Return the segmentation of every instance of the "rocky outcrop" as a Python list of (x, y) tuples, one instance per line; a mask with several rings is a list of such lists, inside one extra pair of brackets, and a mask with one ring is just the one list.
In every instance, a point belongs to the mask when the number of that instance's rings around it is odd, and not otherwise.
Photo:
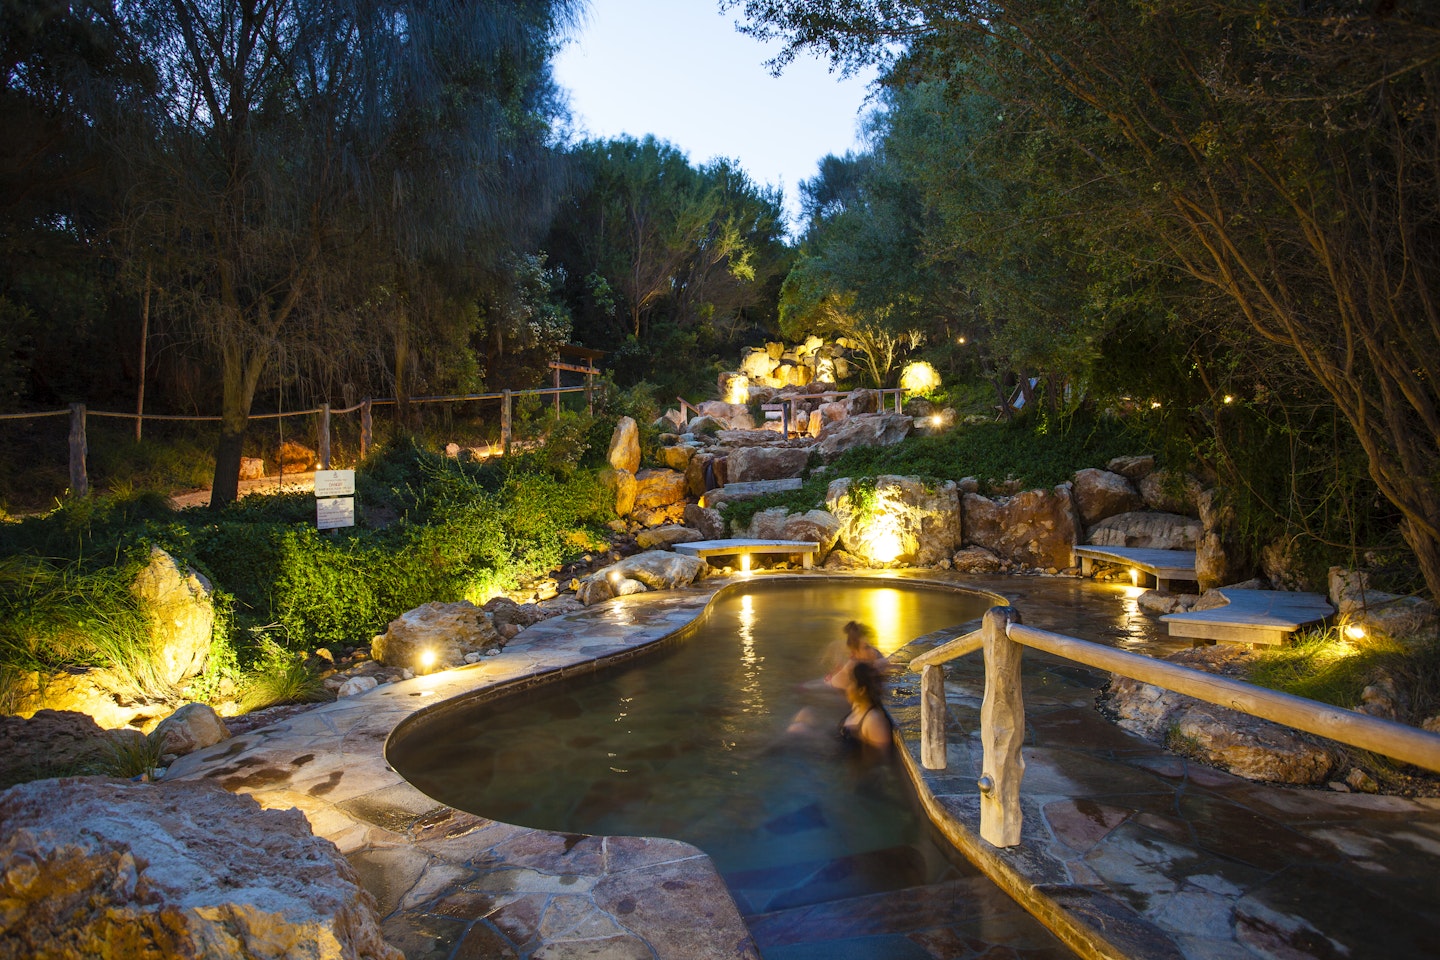
[(684, 510), (683, 518), (685, 524), (699, 532), (702, 539), (719, 539), (723, 537), (724, 531), (724, 522), (719, 511), (714, 509), (702, 507), (697, 504), (687, 504)]
[(869, 389), (860, 389), (852, 392), (844, 403), (847, 416), (855, 416), (878, 413), (881, 408), (881, 395), (878, 391)]
[(105, 730), (89, 715), (76, 711), (39, 710), (29, 719), (16, 716), (0, 715), (0, 788), (29, 780), (88, 772), (113, 755), (117, 749), (139, 747), (145, 736), (136, 729)]
[(621, 560), (596, 572), (586, 582), (606, 579), (612, 582), (622, 579), (636, 580), (653, 590), (675, 589), (691, 584), (701, 575), (706, 565), (703, 560), (666, 551), (647, 551)]
[(963, 499), (965, 545), (983, 547), (1009, 561), (1043, 569), (1064, 570), (1074, 565), (1074, 550), (1080, 527), (1069, 484), (1063, 483), (1050, 490), (1032, 490), (993, 500), (977, 494), (966, 494)]
[(784, 539), (783, 534), (784, 525), (789, 515), (789, 511), (784, 506), (770, 508), (756, 512), (752, 517), (742, 536), (749, 539), (770, 540)]
[(804, 447), (765, 446), (735, 449), (729, 454), (727, 470), (728, 482), (735, 483), (793, 478), (802, 476), (808, 461), (809, 449)]
[(1261, 571), (1267, 580), (1277, 589), (1294, 591), (1315, 592), (1318, 588), (1307, 572), (1298, 548), (1298, 538), (1291, 536), (1283, 536), (1263, 547), (1261, 553)]
[(1159, 470), (1143, 475), (1135, 484), (1146, 506), (1158, 512), (1179, 514), (1190, 517), (1200, 518), (1198, 499), (1202, 491), (1199, 481), (1190, 475), (1171, 470)]
[(1425, 599), (1383, 592), (1370, 587), (1367, 573), (1336, 566), (1330, 568), (1328, 578), (1329, 596), (1343, 622), (1360, 626), (1369, 634), (1378, 632), (1399, 640), (1424, 640), (1434, 636), (1437, 629), (1437, 612), (1434, 604)]
[(152, 643), (160, 673), (167, 683), (177, 684), (204, 671), (209, 652), (215, 616), (212, 587), (208, 580), (188, 566), (182, 571), (175, 559), (158, 547), (152, 547), (148, 564), (137, 576), (131, 589), (142, 601), (150, 614)]
[(1137, 510), (1143, 506), (1143, 501), (1132, 483), (1121, 474), (1097, 469), (1082, 469), (1074, 475), (1072, 496), (1081, 521), (1087, 527), (1112, 516)]
[(848, 553), (876, 566), (892, 565), (935, 566), (950, 556), (959, 545), (961, 533), (959, 493), (953, 480), (937, 487), (926, 485), (919, 478), (884, 475), (875, 478), (872, 492), (851, 496), (853, 480), (843, 477), (830, 483), (826, 497), (827, 508), (840, 522), (839, 541)]
[(636, 476), (637, 487), (634, 507), (632, 513), (635, 520), (645, 527), (652, 527), (679, 521), (682, 517), (687, 489), (686, 475), (671, 469), (647, 469), (639, 472)]
[(482, 608), (498, 632), (507, 625), (513, 625), (523, 629), (543, 620), (552, 615), (536, 603), (518, 603), (507, 596), (497, 596), (487, 601)]
[(983, 547), (973, 546), (963, 548), (955, 553), (951, 559), (952, 569), (961, 573), (995, 573), (1000, 571), (1006, 563), (996, 553)]
[(161, 722), (151, 734), (160, 746), (160, 753), (182, 756), (230, 738), (230, 732), (215, 710), (207, 704), (197, 703), (187, 703)]
[(0, 941), (7, 956), (63, 959), (103, 957), (169, 958), (242, 957), (252, 960), (303, 958), (310, 960), (402, 960), (402, 953), (383, 941), (373, 898), (359, 884), (351, 866), (330, 842), (315, 837), (300, 810), (263, 810), (255, 800), (203, 781), (153, 785), (95, 778), (39, 781), (0, 792)]
[(636, 536), (636, 544), (645, 550), (656, 549), (668, 549), (676, 543), (694, 542), (704, 539), (703, 535), (697, 531), (681, 525), (667, 525), (641, 531)]
[(616, 515), (620, 517), (629, 516), (634, 510), (637, 491), (637, 482), (634, 474), (629, 471), (612, 468), (606, 468), (599, 473), (599, 482), (614, 496), (614, 507)]
[(372, 639), (371, 658), (386, 665), (417, 671), (450, 668), (462, 665), (468, 653), (482, 653), (489, 648), (503, 646), (503, 641), (481, 609), (467, 600), (454, 603), (431, 602), (416, 608), (391, 621), (385, 633)]
[[(1283, 783), (1312, 784), (1325, 782), (1336, 759), (1328, 747), (1292, 729), (1132, 679), (1114, 675), (1102, 706), (1122, 727), (1173, 750), (1247, 778)], [(1249, 651), (1226, 645), (1177, 652), (1164, 659), (1190, 668), (1243, 679)]]
[(892, 446), (902, 441), (913, 431), (914, 419), (902, 414), (889, 413), (853, 416), (827, 424), (822, 428), (819, 439), (813, 448), (824, 460), (831, 461), (847, 450), (861, 446)]
[(641, 459), (638, 425), (632, 417), (622, 416), (618, 420), (612, 434), (607, 454), (608, 463), (615, 469), (634, 474), (639, 470)]
[(1092, 526), (1088, 531), (1087, 542), (1097, 546), (1111, 546), (1174, 550), (1194, 550), (1204, 532), (1199, 520), (1174, 514), (1137, 511), (1109, 517)]
[(794, 513), (787, 516), (781, 529), (779, 539), (795, 541), (807, 541), (819, 543), (813, 562), (823, 563), (839, 540), (842, 526), (840, 519), (826, 510), (815, 509), (802, 513)]
[(75, 711), (91, 716), (102, 728), (149, 727), (170, 713), (174, 705), (174, 700), (148, 698), (131, 678), (114, 668), (72, 669), (52, 674), (29, 672), (19, 674), (15, 679), (13, 711), (20, 716), (29, 716), (41, 710)]
[(1111, 459), (1107, 464), (1107, 470), (1121, 475), (1130, 480), (1135, 481), (1147, 476), (1154, 471), (1155, 459), (1151, 454), (1142, 456), (1124, 456)]
[(698, 450), (697, 446), (682, 443), (659, 447), (657, 451), (657, 458), (665, 467), (684, 473), (688, 467), (690, 461)]
[(703, 415), (710, 416), (726, 424), (729, 429), (740, 430), (747, 430), (754, 429), (755, 424), (747, 403), (732, 403), (716, 400), (701, 402), (696, 409)]
[(314, 469), (317, 459), (317, 454), (313, 449), (292, 440), (285, 440), (279, 447), (275, 459), (284, 472), (288, 473), (309, 471)]

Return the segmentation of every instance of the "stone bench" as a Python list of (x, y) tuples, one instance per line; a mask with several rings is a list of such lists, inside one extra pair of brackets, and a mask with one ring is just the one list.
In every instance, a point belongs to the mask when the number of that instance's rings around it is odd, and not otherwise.
[(801, 554), (803, 568), (808, 569), (813, 568), (813, 557), (820, 544), (809, 541), (783, 541), (735, 538), (677, 543), (671, 548), (676, 552), (708, 560), (711, 556), (747, 556), (755, 554)]
[(1074, 548), (1074, 553), (1081, 560), (1082, 576), (1091, 576), (1096, 560), (1130, 567), (1148, 574), (1156, 580), (1156, 589), (1168, 590), (1174, 581), (1196, 582), (1195, 564), (1196, 553), (1189, 551), (1086, 545), (1079, 545)]
[(1207, 610), (1164, 615), (1160, 619), (1166, 623), (1170, 636), (1190, 638), (1200, 642), (1226, 641), (1262, 645), (1279, 645), (1285, 643), (1295, 631), (1321, 623), (1335, 612), (1325, 597), (1317, 593), (1219, 588), (1216, 592), (1227, 601), (1225, 606)]

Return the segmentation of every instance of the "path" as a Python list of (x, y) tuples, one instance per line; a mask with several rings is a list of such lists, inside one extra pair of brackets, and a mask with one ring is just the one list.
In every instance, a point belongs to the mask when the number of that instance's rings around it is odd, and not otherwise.
[[(278, 492), (291, 493), (313, 493), (315, 475), (313, 471), (268, 476), (253, 480), (239, 480), (238, 493), (241, 498), (254, 493), (272, 494)], [(170, 495), (169, 500), (176, 509), (181, 509), (209, 505), (211, 492), (209, 487), (175, 492)]]

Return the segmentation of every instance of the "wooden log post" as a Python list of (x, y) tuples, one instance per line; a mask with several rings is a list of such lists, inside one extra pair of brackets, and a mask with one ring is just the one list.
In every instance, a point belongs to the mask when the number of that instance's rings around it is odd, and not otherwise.
[(509, 456), (510, 452), (512, 427), (512, 417), (511, 392), (508, 388), (502, 391), (501, 436), (502, 455)]
[(69, 472), (71, 497), (86, 497), (88, 493), (86, 418), (86, 406), (82, 403), (73, 403), (69, 405), (70, 415), (69, 444)]
[(923, 668), (921, 676), (921, 762), (926, 769), (945, 770), (948, 764), (946, 730), (948, 713), (946, 704), (943, 665), (929, 664)]
[(330, 470), (331, 466), (331, 405), (327, 402), (322, 404), (320, 413), (318, 447), (318, 452), (321, 470)]
[(987, 611), (983, 621), (983, 645), (985, 664), (985, 685), (981, 711), (981, 733), (984, 758), (979, 786), (981, 794), (981, 837), (995, 847), (1010, 847), (1020, 844), (1023, 818), (1020, 802), (1020, 789), (1024, 771), (1024, 763), (1021, 748), (1025, 732), (1025, 719), (1021, 683), (1022, 645), (1009, 639), (1006, 631), (1009, 623), (1020, 623), (1019, 612), (1013, 608), (996, 606)]
[(561, 413), (561, 373), (558, 366), (553, 369), (554, 405), (554, 413), (557, 420)]
[(362, 462), (368, 456), (373, 442), (373, 424), (371, 399), (367, 397), (362, 400), (360, 412), (361, 416), (360, 437), (360, 458)]
[(782, 416), (782, 436), (787, 439), (790, 437), (791, 402), (790, 398), (783, 398), (781, 402)]

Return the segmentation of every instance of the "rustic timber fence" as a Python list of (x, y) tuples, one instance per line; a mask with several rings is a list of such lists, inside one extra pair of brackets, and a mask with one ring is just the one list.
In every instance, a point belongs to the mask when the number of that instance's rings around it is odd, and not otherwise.
[[(193, 415), (160, 415), (90, 410), (82, 403), (72, 403), (64, 410), (0, 414), (0, 421), (69, 416), (69, 488), (71, 496), (82, 497), (89, 493), (87, 419), (92, 416), (136, 420), (138, 439), (140, 423), (146, 420), (162, 422), (220, 422), (222, 417)], [(530, 396), (553, 396), (555, 413), (560, 414), (562, 394), (585, 394), (587, 411), (593, 413), (595, 387), (592, 377), (598, 370), (556, 364), (555, 386), (551, 387), (477, 394), (411, 397), (405, 401), (410, 404), (499, 400), (501, 415), (500, 453), (509, 455), (513, 439), (513, 402), (515, 398)], [(246, 420), (255, 421), (297, 416), (317, 416), (318, 458), (322, 469), (329, 469), (331, 457), (331, 417), (358, 412), (360, 416), (360, 460), (367, 456), (373, 443), (373, 407), (399, 404), (396, 398), (367, 398), (352, 406), (335, 408), (326, 403), (314, 408), (271, 413), (251, 414)], [(588, 373), (584, 386), (563, 387), (559, 385), (559, 369)]]
[(978, 787), (981, 795), (981, 837), (996, 848), (1020, 845), (1022, 821), (1020, 790), (1024, 769), (1021, 748), (1026, 728), (1020, 674), (1023, 648), (1027, 646), (1083, 664), (1151, 684), (1434, 771), (1440, 771), (1440, 735), (1408, 726), (1083, 640), (1022, 625), (1017, 609), (998, 605), (987, 611), (980, 630), (961, 636), (912, 659), (908, 667), (921, 672), (921, 764), (928, 769), (947, 769), (946, 716), (943, 663), (982, 649), (985, 663), (985, 683), (980, 718), (983, 761)]

